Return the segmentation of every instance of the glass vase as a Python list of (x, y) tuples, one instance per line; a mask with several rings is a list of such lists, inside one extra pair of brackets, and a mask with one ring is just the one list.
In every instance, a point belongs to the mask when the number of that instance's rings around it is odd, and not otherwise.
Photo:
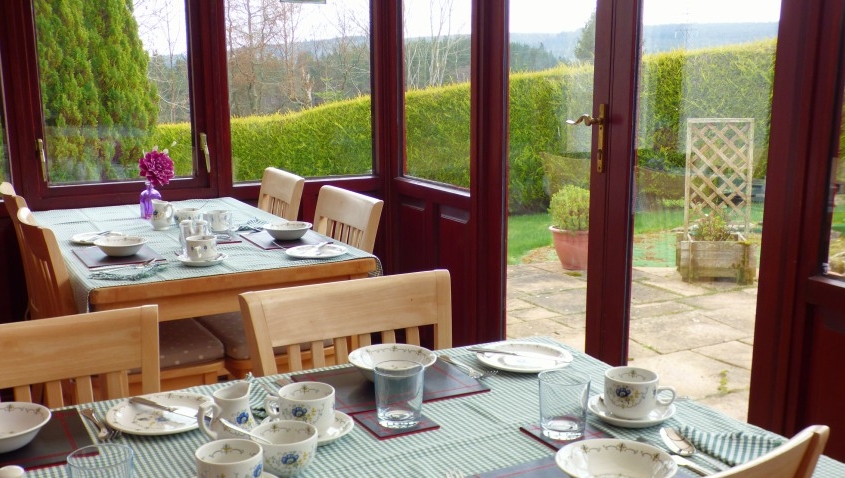
[(141, 218), (146, 219), (151, 219), (153, 212), (153, 208), (152, 199), (161, 199), (161, 194), (153, 186), (151, 182), (148, 179), (145, 183), (145, 189), (141, 192), (139, 201)]

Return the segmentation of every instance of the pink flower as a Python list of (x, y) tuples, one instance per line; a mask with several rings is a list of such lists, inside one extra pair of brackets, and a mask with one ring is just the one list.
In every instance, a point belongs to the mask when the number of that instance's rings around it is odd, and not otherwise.
[(167, 185), (174, 176), (173, 163), (172, 159), (168, 155), (168, 149), (159, 152), (156, 146), (153, 150), (147, 153), (139, 160), (140, 176), (143, 176), (155, 186)]

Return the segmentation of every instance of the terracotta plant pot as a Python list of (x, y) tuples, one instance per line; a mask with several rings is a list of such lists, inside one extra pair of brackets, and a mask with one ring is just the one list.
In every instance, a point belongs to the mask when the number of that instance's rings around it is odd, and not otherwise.
[(559, 259), (563, 268), (569, 270), (587, 270), (588, 246), (588, 231), (563, 231), (552, 226), (548, 228), (552, 233), (554, 246)]

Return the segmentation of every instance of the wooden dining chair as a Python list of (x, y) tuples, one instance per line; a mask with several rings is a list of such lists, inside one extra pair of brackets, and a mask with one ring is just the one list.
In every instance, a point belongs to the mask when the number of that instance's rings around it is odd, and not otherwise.
[(448, 348), (452, 346), (451, 295), (450, 276), (447, 270), (429, 271), (243, 293), (239, 297), (246, 335), (253, 363), (253, 373), (258, 376), (271, 375), (278, 373), (273, 347), (285, 347), (290, 371), (304, 370), (300, 344), (310, 345), (310, 361), (313, 368), (331, 365), (323, 353), (325, 340), (330, 339), (334, 345), (334, 362), (338, 364), (348, 363), (349, 343), (353, 340), (362, 346), (371, 344), (371, 334), (380, 332), (382, 343), (397, 343), (397, 331), (404, 332), (405, 342), (420, 346), (421, 328), (429, 327), (432, 331), (434, 349)]
[[(162, 389), (167, 390), (184, 388), (188, 386), (217, 383), (219, 375), (225, 375), (223, 344), (199, 323), (193, 319), (185, 319), (159, 323), (159, 343)], [(74, 314), (78, 312), (67, 268), (54, 233), (51, 229), (39, 226), (28, 208), (23, 207), (18, 213), (22, 234), (27, 245), (29, 258), (23, 265), (32, 268), (33, 286), (30, 296), (33, 310), (32, 318), (39, 319)], [(142, 381), (142, 377), (133, 375), (130, 379), (130, 385), (134, 391)]]
[(313, 227), (315, 231), (372, 254), (378, 229), (380, 217), (384, 202), (380, 200), (359, 193), (328, 185), (323, 185), (319, 192), (314, 214)]
[[(18, 219), (18, 211), (23, 208), (27, 207), (27, 203), (23, 197), (16, 194), (13, 184), (3, 181), (0, 185), (0, 196), (2, 196), (3, 201), (13, 225), (15, 232), (24, 272), (25, 283), (29, 295), (34, 288), (31, 275), (34, 267), (26, 265), (25, 261), (29, 260), (30, 256), (27, 249), (27, 245), (22, 235), (20, 223)], [(25, 316), (27, 319), (32, 317), (33, 305), (31, 298), (28, 298)]]
[(298, 216), (305, 179), (299, 176), (283, 170), (268, 166), (264, 171), (259, 192), (257, 207), (261, 209), (291, 221), (295, 221)]
[(727, 470), (714, 474), (711, 478), (769, 478), (773, 477), (794, 478), (811, 478), (829, 437), (830, 430), (828, 426), (822, 425), (812, 425), (799, 432), (784, 444), (755, 459)]
[[(32, 402), (31, 386), (44, 385), (44, 405), (51, 409), (75, 403), (85, 403), (97, 400), (128, 397), (130, 393), (128, 378), (129, 370), (139, 370), (142, 393), (154, 393), (160, 390), (159, 363), (158, 305), (147, 305), (139, 307), (63, 316), (38, 320), (0, 324), (0, 378), (0, 389), (12, 388), (15, 401)], [(72, 385), (72, 390), (62, 390), (63, 385)], [(92, 380), (92, 376), (99, 376), (97, 381)]]

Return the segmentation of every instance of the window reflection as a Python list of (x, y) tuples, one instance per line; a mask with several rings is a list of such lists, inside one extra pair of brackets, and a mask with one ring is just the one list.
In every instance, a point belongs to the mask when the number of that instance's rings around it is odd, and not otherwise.
[(830, 215), (831, 219), (829, 248), (828, 253), (828, 260), (826, 268), (829, 275), (845, 279), (845, 123), (843, 123), (843, 132), (840, 137), (839, 157), (833, 159), (830, 190)]
[(282, 1), (226, 0), (227, 52), (234, 182), (259, 180), (265, 167), (274, 166), (305, 177), (370, 174), (373, 168), (371, 132), (369, 6), (368, 0), (347, 0), (322, 4), (307, 4)]
[[(7, 143), (6, 122), (4, 114), (0, 114), (0, 179), (7, 182), (11, 181)], [(0, 93), (0, 112), (5, 111), (4, 98), (1, 90)]]

